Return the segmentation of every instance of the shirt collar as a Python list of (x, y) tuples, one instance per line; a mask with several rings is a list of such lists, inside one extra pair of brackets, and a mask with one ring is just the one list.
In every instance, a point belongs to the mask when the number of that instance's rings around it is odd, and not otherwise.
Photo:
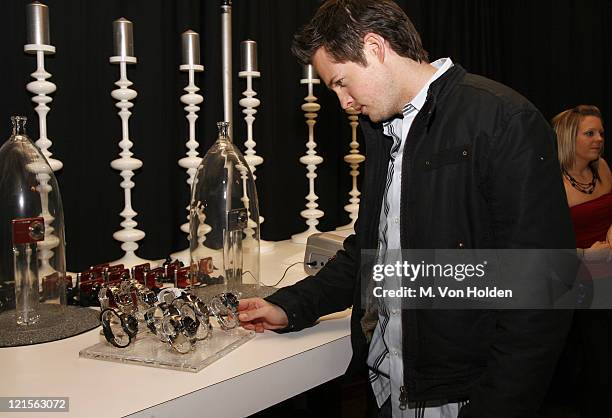
[(412, 100), (405, 105), (402, 112), (405, 117), (413, 108), (420, 111), (424, 104), (427, 98), (427, 95), (430, 84), (432, 83), (441, 76), (449, 69), (454, 65), (450, 58), (441, 58), (431, 63), (437, 70), (429, 80), (425, 84)]

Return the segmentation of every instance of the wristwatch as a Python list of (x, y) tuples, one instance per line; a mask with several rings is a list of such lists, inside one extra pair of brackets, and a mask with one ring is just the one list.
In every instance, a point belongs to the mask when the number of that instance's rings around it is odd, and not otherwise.
[(222, 293), (216, 296), (211, 300), (210, 307), (210, 311), (216, 318), (221, 328), (226, 331), (235, 328), (239, 324), (238, 317), (238, 299), (235, 294), (229, 292), (225, 293)]
[(112, 308), (105, 308), (100, 315), (100, 320), (102, 324), (104, 336), (109, 343), (118, 348), (124, 348), (128, 346), (136, 335), (138, 331), (138, 321), (133, 315), (118, 311)]
[(185, 323), (183, 318), (179, 315), (167, 315), (162, 318), (161, 325), (159, 332), (161, 336), (173, 349), (179, 353), (184, 354), (188, 353), (192, 349), (195, 342), (195, 334), (193, 337), (189, 336), (190, 332), (193, 328), (194, 325), (188, 321)]

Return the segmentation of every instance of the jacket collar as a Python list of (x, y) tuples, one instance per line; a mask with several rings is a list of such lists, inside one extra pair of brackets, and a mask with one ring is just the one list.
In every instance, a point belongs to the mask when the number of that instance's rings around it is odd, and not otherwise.
[[(448, 94), (452, 91), (454, 86), (464, 77), (467, 72), (462, 66), (457, 63), (453, 63), (455, 64), (430, 84), (427, 95), (427, 99), (420, 112), (425, 112), (428, 126), (431, 118), (435, 111), (437, 104), (445, 99)], [(391, 141), (391, 139), (382, 135), (383, 124), (384, 122), (375, 123), (370, 121), (368, 117), (361, 117), (362, 122), (373, 130), (380, 131), (379, 139)]]
[(442, 101), (452, 90), (452, 87), (458, 83), (463, 78), (467, 72), (462, 66), (456, 63), (437, 79), (430, 84), (428, 95), (428, 99), (432, 97), (434, 98), (436, 102)]

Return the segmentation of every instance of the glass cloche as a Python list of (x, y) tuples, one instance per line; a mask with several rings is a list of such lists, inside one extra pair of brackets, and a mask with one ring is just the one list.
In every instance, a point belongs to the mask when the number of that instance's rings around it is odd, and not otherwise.
[(11, 332), (29, 332), (47, 322), (61, 320), (66, 303), (65, 247), (63, 209), (58, 185), (53, 172), (44, 156), (25, 134), (26, 117), (15, 116), (11, 118), (13, 125), (11, 137), (0, 147), (0, 333), (5, 336)]
[(198, 275), (200, 282), (222, 291), (229, 291), (244, 295), (257, 294), (259, 289), (260, 244), (259, 215), (257, 194), (253, 176), (245, 159), (229, 138), (229, 122), (218, 122), (219, 135), (217, 140), (204, 157), (196, 173), (192, 187), (190, 214), (190, 250), (192, 271)]

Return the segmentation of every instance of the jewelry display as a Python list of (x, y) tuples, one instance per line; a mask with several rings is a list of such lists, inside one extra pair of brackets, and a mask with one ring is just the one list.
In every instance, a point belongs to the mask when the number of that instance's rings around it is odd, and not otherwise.
[[(47, 80), (51, 75), (45, 68), (45, 55), (55, 54), (55, 47), (50, 44), (49, 10), (47, 6), (38, 2), (34, 2), (26, 5), (27, 29), (27, 42), (24, 46), (24, 51), (29, 54), (35, 54), (37, 59), (37, 69), (30, 75), (37, 81), (32, 81), (27, 84), (26, 89), (33, 94), (32, 101), (37, 104), (35, 108), (39, 121), (39, 138), (35, 143), (47, 160), (48, 164), (55, 173), (63, 167), (62, 162), (52, 157), (50, 149), (52, 142), (47, 136), (47, 114), (50, 110), (49, 104), (53, 99), (48, 95), (56, 91), (56, 85)], [(50, 275), (55, 271), (49, 262), (53, 256), (53, 251), (59, 244), (59, 240), (52, 226), (54, 219), (49, 211), (48, 196), (51, 191), (48, 173), (40, 172), (36, 176), (39, 183), (36, 190), (40, 193), (41, 205), (41, 215), (44, 219), (46, 234), (45, 239), (38, 244), (39, 249), (38, 256), (40, 262), (39, 271), (42, 277)]]
[(345, 205), (344, 209), (348, 212), (350, 220), (349, 224), (336, 228), (337, 230), (354, 229), (354, 225), (358, 216), (360, 197), (360, 192), (357, 185), (357, 178), (359, 175), (359, 165), (364, 162), (366, 157), (359, 153), (359, 143), (357, 139), (358, 115), (361, 113), (350, 107), (345, 111), (348, 115), (349, 123), (351, 127), (351, 138), (349, 154), (344, 157), (344, 161), (350, 165), (350, 174), (352, 178), (352, 188), (350, 192), (349, 204)]
[(127, 64), (135, 64), (137, 60), (134, 53), (132, 22), (123, 18), (113, 21), (114, 41), (114, 55), (109, 59), (111, 63), (119, 64), (120, 70), (120, 79), (115, 83), (119, 88), (112, 91), (111, 96), (118, 101), (116, 105), (120, 110), (118, 114), (122, 123), (122, 140), (118, 143), (121, 149), (120, 158), (111, 161), (111, 167), (119, 171), (123, 180), (120, 184), (124, 191), (124, 209), (119, 215), (124, 218), (120, 225), (124, 228), (113, 234), (113, 238), (122, 243), (121, 247), (125, 253), (123, 257), (115, 262), (124, 264), (129, 267), (150, 261), (138, 257), (135, 252), (138, 248), (137, 242), (145, 238), (145, 232), (136, 228), (137, 222), (133, 219), (137, 214), (132, 207), (131, 196), (131, 190), (135, 185), (132, 179), (135, 170), (140, 169), (143, 164), (140, 160), (133, 158), (133, 154), (130, 150), (134, 144), (129, 138), (129, 120), (131, 113), (129, 109), (133, 107), (131, 100), (136, 98), (137, 92), (129, 87), (134, 84), (127, 79)]
[[(188, 93), (181, 95), (180, 101), (186, 105), (184, 108), (187, 113), (186, 118), (189, 124), (189, 138), (186, 144), (188, 149), (186, 157), (179, 159), (179, 166), (186, 169), (188, 176), (187, 182), (190, 191), (196, 171), (201, 162), (198, 151), (199, 144), (196, 138), (196, 121), (198, 117), (197, 112), (201, 109), (198, 105), (202, 103), (203, 99), (202, 95), (196, 93), (200, 90), (195, 84), (195, 72), (202, 72), (204, 69), (200, 62), (200, 45), (199, 34), (193, 31), (189, 30), (182, 34), (182, 48), (183, 64), (178, 68), (182, 71), (188, 72), (188, 85), (183, 89)], [(169, 256), (173, 259), (182, 261), (185, 264), (189, 264), (190, 260), (189, 248), (184, 249)], [(187, 204), (187, 222), (181, 225), (180, 229), (187, 235), (187, 239), (189, 242), (189, 214), (190, 208)], [(210, 231), (210, 227), (206, 225), (198, 232), (203, 234), (201, 242), (205, 242), (205, 235)]]
[[(137, 316), (123, 312), (118, 308), (110, 307), (104, 310), (100, 320), (106, 341), (97, 343), (80, 351), (80, 357), (154, 367), (169, 368), (177, 370), (196, 372), (209, 365), (254, 337), (256, 333), (238, 327), (237, 313), (238, 301), (236, 295), (227, 293), (215, 295), (208, 305), (189, 290), (178, 289), (165, 292), (162, 303), (157, 299), (155, 304), (145, 310), (140, 321)], [(210, 321), (211, 317), (215, 317), (216, 321)]]
[[(223, 293), (213, 297), (209, 306), (195, 295), (179, 288), (164, 288), (156, 295), (150, 290), (128, 277), (117, 285), (103, 284), (99, 292), (100, 305), (102, 309), (100, 319), (105, 337), (109, 343), (118, 348), (127, 348), (136, 337), (138, 330), (138, 321), (143, 322), (147, 329), (177, 352), (184, 354), (196, 348), (195, 343), (212, 337), (211, 315), (215, 316), (222, 330), (228, 331), (238, 326), (238, 297), (231, 293)], [(141, 304), (136, 303), (140, 300)]]
[(318, 203), (316, 203), (318, 197), (315, 193), (316, 166), (323, 162), (323, 158), (317, 155), (315, 148), (316, 144), (314, 134), (314, 126), (316, 122), (317, 113), (320, 109), (320, 105), (316, 103), (317, 98), (313, 95), (314, 84), (320, 84), (320, 80), (313, 66), (310, 64), (303, 66), (303, 77), (299, 83), (308, 85), (308, 94), (305, 98), (305, 102), (301, 107), (305, 113), (306, 121), (308, 128), (308, 140), (306, 145), (307, 149), (306, 155), (300, 157), (299, 161), (307, 166), (307, 177), (309, 185), (309, 192), (306, 198), (307, 202), (306, 209), (300, 212), (301, 216), (306, 219), (307, 230), (301, 233), (293, 235), (291, 239), (295, 243), (305, 244), (310, 235), (321, 232), (316, 227), (319, 223), (318, 219), (324, 216), (324, 212), (318, 208)]

